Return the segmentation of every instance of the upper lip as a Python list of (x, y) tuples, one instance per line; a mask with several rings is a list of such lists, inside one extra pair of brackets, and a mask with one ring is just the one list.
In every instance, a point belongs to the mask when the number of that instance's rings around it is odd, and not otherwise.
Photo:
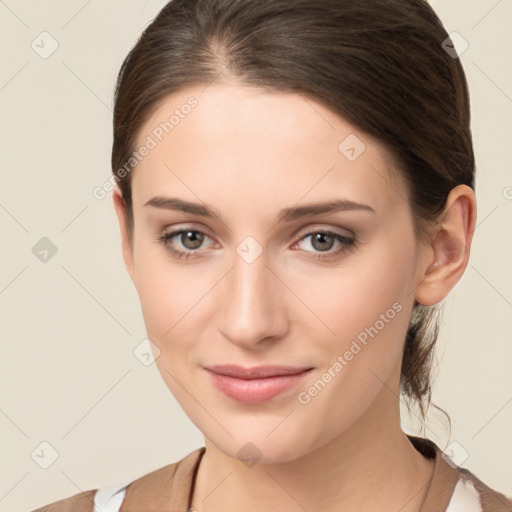
[(216, 365), (205, 367), (205, 369), (217, 374), (249, 380), (263, 378), (273, 377), (278, 376), (295, 375), (311, 369), (311, 367), (294, 367), (282, 365), (269, 365), (246, 368), (236, 365)]

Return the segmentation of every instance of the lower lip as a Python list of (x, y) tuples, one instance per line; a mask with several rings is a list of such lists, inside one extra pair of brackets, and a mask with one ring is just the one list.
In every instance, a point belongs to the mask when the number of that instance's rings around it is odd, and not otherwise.
[(260, 404), (270, 400), (280, 394), (298, 385), (305, 376), (309, 374), (311, 370), (306, 370), (298, 374), (262, 378), (249, 380), (218, 374), (207, 370), (211, 376), (214, 386), (228, 397), (242, 403), (254, 405)]

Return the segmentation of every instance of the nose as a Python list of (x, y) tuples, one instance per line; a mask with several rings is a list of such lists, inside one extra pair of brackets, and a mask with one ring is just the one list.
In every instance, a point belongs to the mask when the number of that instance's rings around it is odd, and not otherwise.
[(244, 348), (266, 348), (269, 342), (282, 338), (288, 330), (289, 326), (284, 285), (276, 275), (276, 269), (270, 269), (267, 254), (263, 251), (254, 261), (247, 260), (237, 254), (234, 255), (232, 268), (223, 281), (217, 303), (220, 310), (218, 317), (218, 327), (222, 335), (232, 343)]

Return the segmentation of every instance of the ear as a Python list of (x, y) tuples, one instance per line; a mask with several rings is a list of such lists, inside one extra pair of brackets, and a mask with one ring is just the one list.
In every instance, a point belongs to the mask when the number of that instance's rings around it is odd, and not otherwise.
[(127, 214), (125, 201), (119, 188), (116, 183), (113, 193), (113, 201), (119, 224), (122, 243), (122, 252), (125, 265), (132, 281), (134, 281), (134, 263), (133, 251), (130, 239), (128, 233), (126, 216)]
[(420, 284), (416, 287), (415, 298), (418, 303), (424, 305), (433, 305), (443, 300), (463, 275), (469, 259), (470, 249), (476, 222), (476, 202), (475, 195), (472, 189), (465, 185), (460, 185), (451, 190), (447, 198), (443, 212), (440, 217), (439, 224), (435, 227), (427, 253), (428, 255), (424, 263), (422, 273), (419, 277)]

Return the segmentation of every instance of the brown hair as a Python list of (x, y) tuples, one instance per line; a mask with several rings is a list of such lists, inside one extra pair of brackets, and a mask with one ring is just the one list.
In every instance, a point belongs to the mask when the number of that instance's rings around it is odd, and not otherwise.
[[(130, 158), (141, 126), (165, 97), (189, 85), (215, 81), (222, 72), (241, 83), (271, 91), (294, 91), (308, 93), (363, 131), (377, 138), (394, 157), (407, 184), (417, 232), (421, 236), (442, 211), (449, 191), (460, 183), (474, 188), (474, 157), (472, 144), (468, 87), (460, 60), (445, 51), (442, 45), (449, 35), (426, 0), (171, 0), (143, 33), (122, 64), (115, 92), (112, 168), (125, 200), (130, 236), (133, 228), (130, 173), (118, 173)], [(401, 390), (409, 401), (417, 400), (423, 419), (431, 400), (431, 364), (438, 331), (437, 308), (417, 305), (407, 336), (402, 363)]]

